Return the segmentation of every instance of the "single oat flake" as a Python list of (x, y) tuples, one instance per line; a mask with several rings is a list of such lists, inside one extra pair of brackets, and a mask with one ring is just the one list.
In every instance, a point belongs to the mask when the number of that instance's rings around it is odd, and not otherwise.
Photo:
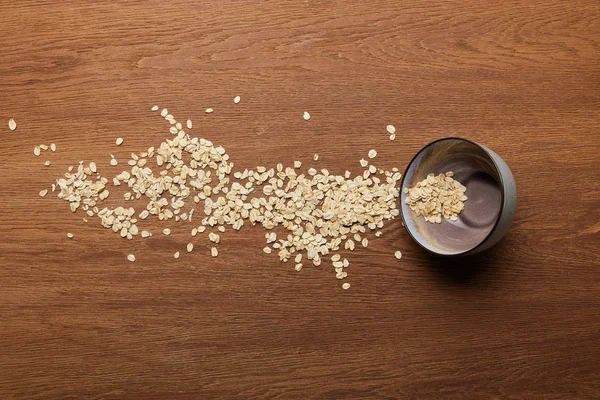
[(307, 112), (305, 111), (303, 114), (303, 116), (304, 120), (308, 121), (309, 119), (310, 121), (311, 115)]
[(16, 129), (17, 125), (14, 119), (9, 119), (8, 124), (9, 129), (12, 131), (14, 131)]

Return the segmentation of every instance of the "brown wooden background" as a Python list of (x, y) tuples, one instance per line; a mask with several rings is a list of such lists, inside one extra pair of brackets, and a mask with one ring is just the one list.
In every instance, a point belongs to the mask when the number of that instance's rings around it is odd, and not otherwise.
[[(434, 399), (600, 399), (600, 157), (600, 4), (596, 1), (475, 1), (177, 1), (101, 2), (79, 1), (0, 1), (0, 150), (0, 399), (204, 399), (215, 398)], [(498, 246), (482, 256), (450, 262), (429, 257), (412, 242), (395, 219), (369, 247), (351, 254), (350, 291), (342, 291), (330, 265), (296, 271), (263, 252), (263, 228), (225, 234), (218, 259), (210, 258), (206, 243), (198, 239), (196, 252), (173, 261), (173, 251), (184, 249), (190, 227), (178, 225), (173, 235), (129, 242), (100, 227), (95, 219), (87, 225), (60, 200), (37, 195), (74, 162), (94, 160), (106, 175), (124, 168), (109, 168), (109, 151), (121, 159), (169, 137), (166, 123), (148, 110), (154, 104), (168, 107), (179, 119), (192, 118), (195, 134), (224, 145), (239, 168), (310, 160), (316, 151), (322, 156), (316, 165), (334, 172), (359, 171), (358, 161), (371, 147), (379, 150), (378, 165), (403, 169), (420, 146), (443, 136), (462, 136), (492, 147), (512, 166), (519, 188), (519, 208), (513, 228)], [(56, 142), (59, 152), (35, 158), (31, 152), (35, 144)], [(397, 140), (390, 143), (384, 129), (388, 123), (397, 126)], [(18, 129), (10, 133), (5, 121), (16, 118)], [(134, 265), (124, 259), (130, 251), (139, 257)], [(405, 254), (399, 263), (392, 256), (397, 248)], [(301, 117), (305, 109), (313, 115), (308, 124)], [(113, 144), (117, 136), (126, 138), (121, 148)], [(239, 106), (231, 101), (236, 94), (243, 97)], [(207, 117), (205, 107), (217, 110)]]

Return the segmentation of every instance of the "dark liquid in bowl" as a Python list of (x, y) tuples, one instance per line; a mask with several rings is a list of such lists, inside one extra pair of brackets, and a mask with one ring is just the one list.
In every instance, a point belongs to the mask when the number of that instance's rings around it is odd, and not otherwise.
[(484, 172), (476, 172), (467, 178), (463, 183), (467, 188), (468, 205), (459, 216), (463, 223), (474, 228), (490, 228), (494, 225), (500, 210), (499, 206), (502, 198), (502, 194), (498, 183), (488, 174)]
[(465, 193), (468, 199), (465, 203), (465, 208), (459, 215), (458, 221), (444, 221), (430, 234), (439, 247), (454, 250), (468, 250), (478, 245), (489, 233), (493, 228), (499, 215), (502, 198), (502, 193), (498, 182), (486, 172), (475, 170), (465, 176), (459, 181), (468, 188)]

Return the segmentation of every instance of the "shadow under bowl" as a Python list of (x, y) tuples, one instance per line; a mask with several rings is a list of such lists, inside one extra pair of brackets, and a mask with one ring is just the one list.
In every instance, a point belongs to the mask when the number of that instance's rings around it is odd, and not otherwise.
[[(433, 253), (446, 256), (469, 255), (485, 250), (497, 243), (504, 235), (510, 226), (515, 215), (517, 194), (515, 180), (507, 164), (496, 153), (482, 145), (462, 138), (446, 138), (432, 142), (419, 151), (410, 163), (403, 177), (401, 185), (400, 206), (403, 222), (410, 235), (420, 246)], [(440, 224), (427, 222), (422, 216), (417, 216), (408, 206), (405, 201), (407, 196), (404, 192), (404, 188), (411, 188), (431, 174), (443, 174), (452, 170), (455, 179), (465, 186), (467, 199), (463, 210), (459, 215), (457, 221), (443, 219)]]

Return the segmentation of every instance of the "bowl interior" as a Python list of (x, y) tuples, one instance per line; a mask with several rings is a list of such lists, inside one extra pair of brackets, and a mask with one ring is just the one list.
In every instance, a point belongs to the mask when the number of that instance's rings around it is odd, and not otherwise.
[(416, 216), (405, 202), (407, 196), (402, 189), (400, 199), (402, 216), (405, 226), (413, 238), (423, 247), (435, 253), (445, 255), (456, 255), (469, 252), (483, 242), (494, 228), (499, 218), (503, 200), (503, 192), (500, 175), (494, 162), (485, 150), (475, 143), (460, 138), (449, 138), (436, 141), (423, 148), (410, 163), (402, 181), (402, 188), (411, 188), (431, 173), (438, 174), (450, 171), (454, 172), (454, 178), (466, 187), (465, 195), (469, 198), (465, 202), (465, 208), (459, 215), (457, 221), (442, 219), (441, 224), (426, 222), (422, 216)]

